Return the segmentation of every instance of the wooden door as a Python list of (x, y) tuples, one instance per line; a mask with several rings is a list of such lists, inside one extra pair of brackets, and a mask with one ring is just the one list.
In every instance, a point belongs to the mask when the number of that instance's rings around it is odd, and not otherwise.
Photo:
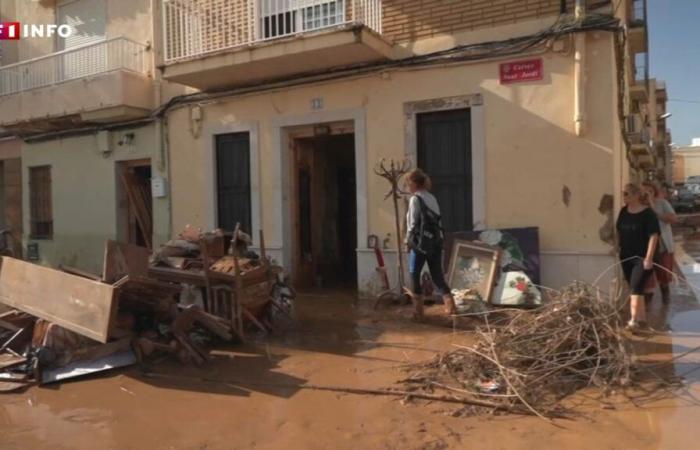
[(473, 225), (471, 123), (469, 109), (453, 110), (419, 114), (417, 118), (417, 152), (418, 166), (428, 173), (432, 181), (432, 192), (438, 200), (441, 211), (443, 228), (448, 232), (471, 230)]
[(294, 186), (292, 191), (294, 195), (292, 204), (294, 221), (293, 234), (293, 276), (295, 285), (302, 288), (313, 286), (315, 270), (313, 227), (313, 216), (314, 212), (313, 203), (314, 164), (313, 145), (309, 140), (299, 139), (293, 139), (293, 174)]
[(124, 221), (127, 227), (126, 239), (128, 243), (152, 249), (153, 221), (151, 182), (151, 172), (150, 159), (139, 160), (119, 162), (119, 173), (121, 183), (126, 201), (126, 207), (124, 211), (126, 216)]

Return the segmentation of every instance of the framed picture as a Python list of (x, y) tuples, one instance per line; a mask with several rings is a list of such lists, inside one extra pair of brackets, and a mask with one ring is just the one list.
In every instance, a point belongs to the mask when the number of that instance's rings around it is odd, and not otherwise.
[(480, 243), (460, 240), (454, 240), (452, 247), (448, 273), (448, 282), (452, 290), (470, 290), (475, 292), (476, 296), (486, 303), (490, 302), (492, 293), (500, 270), (500, 261), (501, 249)]
[(500, 264), (503, 274), (513, 271), (523, 271), (536, 286), (540, 284), (539, 228), (535, 227), (525, 227), (523, 228), (493, 229), (445, 233), (445, 254), (444, 265), (448, 268), (451, 255), (452, 241), (457, 240), (478, 241), (493, 246), (498, 247), (502, 250)]

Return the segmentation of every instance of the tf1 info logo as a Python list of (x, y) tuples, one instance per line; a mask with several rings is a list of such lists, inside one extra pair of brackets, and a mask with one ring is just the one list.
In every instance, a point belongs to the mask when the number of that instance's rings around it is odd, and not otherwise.
[(52, 37), (55, 35), (65, 38), (70, 37), (73, 33), (73, 29), (70, 25), (42, 24), (25, 24), (23, 25), (19, 22), (4, 22), (0, 24), (0, 40), (19, 40), (20, 38), (35, 37)]

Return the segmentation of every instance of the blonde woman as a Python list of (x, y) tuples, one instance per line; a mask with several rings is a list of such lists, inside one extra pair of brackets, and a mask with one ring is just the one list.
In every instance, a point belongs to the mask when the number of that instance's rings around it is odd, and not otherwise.
[(420, 319), (423, 315), (423, 295), (421, 281), (421, 275), (424, 265), (428, 266), (433, 283), (442, 295), (446, 314), (454, 314), (456, 310), (453, 297), (444, 277), (442, 262), (443, 252), (443, 236), (439, 206), (436, 198), (429, 192), (430, 184), (430, 178), (420, 169), (414, 169), (406, 175), (406, 185), (411, 195), (407, 216), (407, 231), (406, 242), (410, 250), (409, 255), (409, 271), (411, 275), (413, 299), (415, 308), (415, 316)]
[(647, 322), (644, 296), (646, 283), (653, 273), (654, 263), (656, 259), (660, 231), (658, 218), (649, 205), (647, 196), (637, 184), (627, 184), (623, 192), (623, 199), (625, 206), (621, 209), (616, 224), (618, 239), (620, 259), (625, 278), (631, 290), (630, 302), (631, 316), (628, 326), (631, 331), (646, 327)]

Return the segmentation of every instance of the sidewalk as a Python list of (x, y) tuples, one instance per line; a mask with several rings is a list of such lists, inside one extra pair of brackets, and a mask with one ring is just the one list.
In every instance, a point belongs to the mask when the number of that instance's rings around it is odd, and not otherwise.
[(676, 243), (675, 250), (675, 256), (676, 262), (681, 273), (685, 279), (685, 282), (679, 279), (676, 283), (675, 290), (682, 295), (693, 295), (696, 299), (700, 298), (700, 263), (697, 262), (700, 260), (700, 241), (696, 240), (684, 240)]

